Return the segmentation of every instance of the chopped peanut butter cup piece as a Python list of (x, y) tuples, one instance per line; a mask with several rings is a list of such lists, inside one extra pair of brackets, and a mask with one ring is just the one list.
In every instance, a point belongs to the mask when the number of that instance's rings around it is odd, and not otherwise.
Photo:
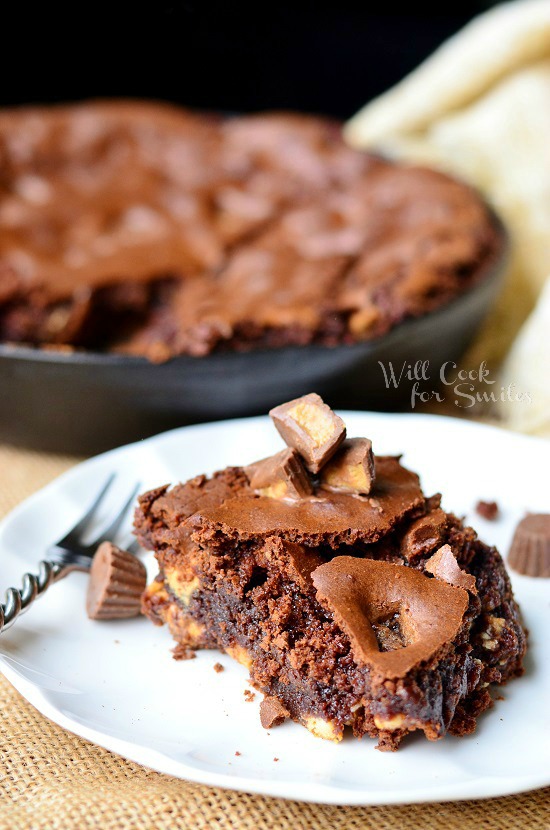
[(260, 720), (263, 728), (268, 729), (281, 724), (290, 716), (289, 712), (281, 702), (277, 698), (270, 696), (265, 696), (260, 705)]
[(447, 514), (438, 507), (431, 512), (413, 522), (403, 537), (401, 543), (401, 554), (409, 561), (428, 554), (443, 543), (448, 522)]
[(465, 589), (477, 595), (476, 578), (471, 574), (467, 573), (461, 569), (450, 545), (445, 544), (433, 555), (425, 562), (425, 570), (434, 575), (435, 577), (448, 583)]
[(140, 612), (141, 597), (146, 585), (146, 569), (142, 562), (130, 553), (119, 548), (111, 542), (104, 542), (98, 548), (93, 559), (88, 586), (86, 601), (87, 614), (91, 619), (102, 620), (120, 619), (138, 616)]
[(312, 494), (313, 488), (306, 471), (298, 454), (295, 450), (289, 448), (246, 467), (245, 472), (249, 480), (251, 488), (255, 490), (261, 495), (273, 498), (294, 499), (302, 498)]
[(530, 514), (520, 521), (516, 528), (508, 556), (508, 563), (518, 573), (533, 577), (550, 577), (550, 514)]
[(349, 637), (355, 659), (368, 665), (383, 679), (395, 679), (403, 677), (422, 662), (428, 660), (444, 645), (455, 638), (461, 626), (469, 602), (466, 590), (431, 578), (412, 568), (382, 561), (339, 556), (317, 568), (312, 575), (318, 598), (333, 615), (336, 622)]
[(346, 437), (346, 428), (344, 422), (323, 401), (319, 395), (312, 393), (276, 407), (269, 413), (277, 429), (288, 446), (297, 450), (304, 460), (307, 469), (317, 474), (321, 468), (332, 456)]
[(333, 456), (324, 466), (320, 475), (321, 487), (325, 488), (366, 495), (370, 493), (373, 487), (375, 479), (375, 467), (371, 440), (364, 438), (355, 438), (345, 440)]

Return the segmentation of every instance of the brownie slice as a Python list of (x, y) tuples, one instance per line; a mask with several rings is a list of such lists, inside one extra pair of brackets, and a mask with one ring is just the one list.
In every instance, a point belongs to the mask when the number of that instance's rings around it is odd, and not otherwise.
[(423, 315), (455, 298), (489, 273), (503, 252), (503, 235), (481, 198), (470, 188), (436, 171), (399, 165), (345, 146), (339, 124), (326, 119), (274, 112), (228, 119), (147, 102), (113, 101), (44, 108), (32, 107), (0, 111), (0, 341), (128, 352), (161, 361), (177, 354), (204, 355), (216, 350), (346, 343), (377, 337), (409, 317)]
[(376, 457), (374, 488), (368, 496), (325, 489), (319, 477), (312, 478), (312, 495), (293, 499), (263, 496), (249, 484), (257, 468), (227, 468), (209, 479), (201, 476), (171, 489), (163, 488), (141, 496), (135, 527), (142, 544), (155, 550), (160, 572), (143, 596), (143, 611), (157, 624), (166, 623), (178, 645), (178, 657), (198, 648), (219, 648), (249, 668), (251, 683), (266, 695), (262, 718), (267, 724), (289, 716), (319, 736), (339, 741), (349, 726), (355, 735), (377, 737), (379, 749), (396, 749), (405, 735), (419, 729), (430, 740), (473, 732), (479, 714), (492, 705), (490, 687), (521, 674), (526, 639), (505, 567), (498, 552), (482, 543), (471, 528), (440, 508), (439, 497), (424, 497), (417, 476), (392, 457)]

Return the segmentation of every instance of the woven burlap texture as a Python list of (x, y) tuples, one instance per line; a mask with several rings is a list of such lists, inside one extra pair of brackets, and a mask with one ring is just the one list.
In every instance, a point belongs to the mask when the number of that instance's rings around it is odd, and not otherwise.
[[(150, 771), (68, 733), (43, 717), (19, 695), (5, 679), (0, 678), (0, 830), (64, 830), (68, 828), (103, 830), (171, 830), (177, 828), (259, 830), (395, 830), (546, 830), (550, 827), (550, 790), (485, 801), (393, 807), (336, 807), (298, 803), (195, 785)], [(0, 447), (0, 516), (4, 515), (24, 498), (75, 463), (74, 459)]]

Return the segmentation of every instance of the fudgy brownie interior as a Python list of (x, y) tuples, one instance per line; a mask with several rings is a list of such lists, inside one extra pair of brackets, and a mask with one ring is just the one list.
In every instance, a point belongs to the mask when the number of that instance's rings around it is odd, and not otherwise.
[(113, 102), (3, 111), (0, 120), (0, 341), (129, 352), (160, 361), (176, 354), (204, 355), (212, 351), (313, 343), (332, 345), (377, 337), (408, 317), (422, 315), (454, 298), (488, 273), (502, 252), (502, 236), (484, 203), (472, 189), (432, 170), (399, 165), (345, 146), (339, 124), (320, 118), (287, 114), (265, 114), (226, 119), (161, 105), (133, 102)]
[[(405, 735), (419, 729), (431, 740), (473, 732), (479, 714), (492, 705), (490, 687), (521, 674), (526, 639), (505, 567), (497, 551), (481, 542), (472, 529), (441, 509), (439, 496), (426, 498), (417, 477), (393, 457), (371, 457), (370, 442), (357, 451), (356, 439), (336, 440), (337, 426), (321, 434), (328, 452), (319, 473), (309, 475), (312, 491), (298, 496), (291, 479), (302, 475), (283, 453), (245, 468), (234, 467), (169, 488), (164, 486), (141, 497), (136, 517), (137, 536), (145, 546), (155, 550), (160, 572), (143, 596), (143, 610), (156, 624), (166, 623), (177, 643), (177, 657), (189, 656), (197, 648), (220, 648), (249, 668), (251, 682), (265, 694), (261, 722), (271, 725), (289, 716), (319, 736), (339, 741), (348, 726), (356, 736), (376, 736), (379, 749), (396, 749)], [(292, 406), (290, 412), (306, 427), (301, 436), (286, 435), (292, 448), (313, 435), (311, 410), (324, 405), (317, 396), (306, 396), (310, 410)], [(304, 470), (312, 457), (302, 443), (301, 461)], [(372, 477), (361, 475), (374, 461)]]

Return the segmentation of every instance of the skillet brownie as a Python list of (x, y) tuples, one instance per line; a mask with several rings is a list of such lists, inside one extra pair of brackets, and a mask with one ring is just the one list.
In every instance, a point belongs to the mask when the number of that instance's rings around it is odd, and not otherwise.
[(160, 361), (178, 354), (205, 355), (215, 350), (267, 348), (314, 343), (333, 345), (378, 337), (405, 319), (427, 313), (453, 299), (489, 273), (503, 251), (503, 236), (484, 203), (472, 189), (434, 170), (399, 165), (345, 146), (339, 123), (303, 115), (271, 113), (226, 119), (154, 103), (117, 101), (42, 108), (24, 108), (0, 112), (0, 341), (132, 353)]
[(358, 738), (367, 735), (378, 739), (378, 749), (395, 750), (406, 735), (418, 729), (430, 740), (474, 732), (478, 716), (493, 703), (489, 688), (521, 674), (526, 638), (504, 565), (498, 551), (480, 541), (473, 530), (440, 508), (440, 496), (425, 497), (417, 475), (403, 467), (398, 457), (374, 457), (368, 438), (346, 438), (344, 423), (313, 393), (277, 408), (270, 413), (288, 448), (248, 467), (229, 467), (208, 478), (202, 474), (181, 485), (160, 487), (141, 496), (135, 519), (136, 534), (143, 545), (154, 550), (160, 572), (143, 594), (142, 610), (157, 625), (166, 623), (177, 644), (173, 654), (180, 659), (194, 655), (194, 649), (218, 648), (249, 668), (251, 683), (265, 695), (259, 713), (266, 729), (290, 717), (318, 736), (339, 742), (348, 726)]

